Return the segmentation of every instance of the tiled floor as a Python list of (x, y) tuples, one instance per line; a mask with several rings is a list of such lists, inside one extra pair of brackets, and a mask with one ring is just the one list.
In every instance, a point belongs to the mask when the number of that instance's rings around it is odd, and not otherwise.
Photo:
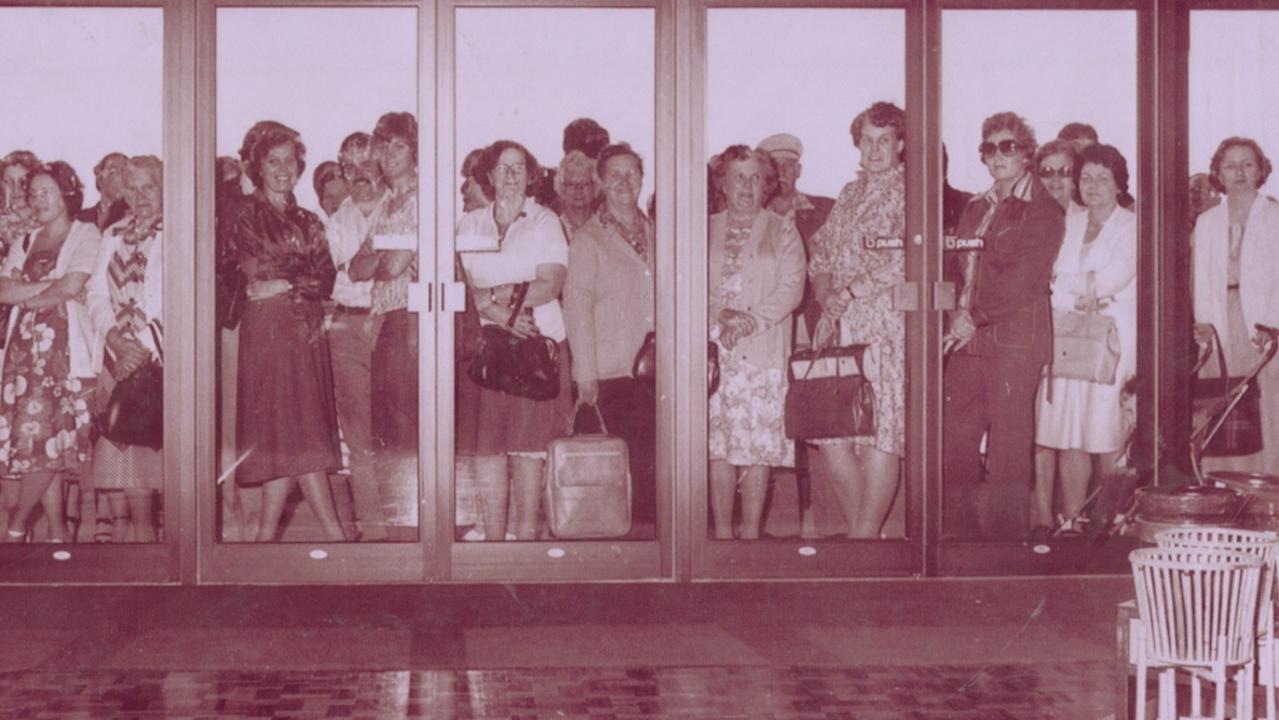
[(587, 718), (1105, 718), (1113, 712), (1114, 603), (1131, 595), (1127, 578), (944, 581), (931, 580), (846, 583), (548, 586), (91, 588), (0, 588), (0, 718)]

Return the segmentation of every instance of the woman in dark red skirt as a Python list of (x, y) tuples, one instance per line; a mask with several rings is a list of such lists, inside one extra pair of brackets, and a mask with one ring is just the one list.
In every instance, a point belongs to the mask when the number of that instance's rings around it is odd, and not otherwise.
[(295, 485), (299, 486), (329, 541), (347, 540), (335, 513), (327, 477), (340, 463), (329, 351), (322, 324), (321, 300), (329, 296), (335, 276), (322, 223), (316, 215), (298, 206), (292, 192), (304, 167), (305, 149), (296, 131), (276, 123), (258, 123), (246, 138), (245, 147), (251, 147), (247, 173), (258, 189), (219, 220), (219, 231), (248, 281), (246, 305), (240, 323), (237, 438), (241, 462), (236, 471), (237, 484), (263, 486), (261, 519), (257, 541), (275, 541), (283, 508)]

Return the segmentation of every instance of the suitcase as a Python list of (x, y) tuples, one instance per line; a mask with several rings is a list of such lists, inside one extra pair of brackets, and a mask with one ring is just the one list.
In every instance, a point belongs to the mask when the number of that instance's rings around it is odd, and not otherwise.
[(551, 532), (555, 537), (565, 539), (622, 537), (629, 533), (631, 526), (631, 501), (632, 489), (627, 445), (622, 439), (609, 435), (597, 408), (591, 405), (599, 419), (601, 434), (574, 435), (576, 409), (569, 421), (568, 436), (550, 441), (545, 469), (545, 508)]

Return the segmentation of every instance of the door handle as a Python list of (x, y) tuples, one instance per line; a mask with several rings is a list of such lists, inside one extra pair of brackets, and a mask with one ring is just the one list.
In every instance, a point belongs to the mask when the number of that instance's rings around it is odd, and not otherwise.
[(441, 312), (446, 312), (455, 313), (464, 311), (466, 304), (467, 286), (461, 282), (445, 282), (441, 284), (441, 295), (440, 308)]
[(406, 309), (411, 312), (420, 313), (432, 311), (432, 283), (413, 282), (408, 284), (407, 288)]
[(902, 282), (893, 286), (892, 297), (892, 306), (895, 311), (906, 312), (912, 312), (920, 310), (920, 285), (916, 282)]
[(932, 300), (933, 298), (932, 310), (946, 311), (955, 310), (957, 306), (956, 285), (954, 282), (944, 281), (933, 282)]

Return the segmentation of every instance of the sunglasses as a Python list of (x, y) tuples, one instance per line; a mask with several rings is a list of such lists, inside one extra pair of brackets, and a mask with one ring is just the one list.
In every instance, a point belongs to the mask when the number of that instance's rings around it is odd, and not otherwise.
[(1071, 167), (1052, 168), (1047, 166), (1041, 166), (1038, 170), (1038, 176), (1045, 178), (1055, 177), (1064, 179), (1071, 178), (1073, 170)]
[(1001, 141), (997, 144), (992, 142), (982, 142), (979, 146), (979, 152), (982, 158), (987, 158), (993, 156), (997, 150), (1002, 155), (1006, 157), (1010, 157), (1015, 155), (1020, 152), (1021, 147), (1015, 140), (1007, 139)]

